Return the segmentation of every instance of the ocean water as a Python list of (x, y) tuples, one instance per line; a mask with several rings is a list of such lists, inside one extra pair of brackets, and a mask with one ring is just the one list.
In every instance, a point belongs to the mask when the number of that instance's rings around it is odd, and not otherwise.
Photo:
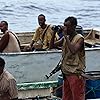
[(47, 20), (46, 21), (47, 23), (59, 25), (57, 24), (63, 24), (65, 18), (67, 18), (69, 16), (75, 16), (78, 20), (78, 24), (82, 26), (84, 28), (88, 27), (89, 28), (99, 27), (100, 25), (100, 0), (0, 0), (0, 21), (3, 20), (4, 20), (8, 21), (9, 25), (9, 29), (10, 29), (16, 32), (29, 31), (34, 31), (38, 25), (37, 18), (38, 15), (42, 13), (43, 14), (45, 15)]

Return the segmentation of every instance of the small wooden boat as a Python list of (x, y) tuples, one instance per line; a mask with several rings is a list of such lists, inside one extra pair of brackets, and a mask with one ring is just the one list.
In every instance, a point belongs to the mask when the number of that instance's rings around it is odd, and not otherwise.
[[(88, 28), (86, 28), (83, 30), (79, 27), (75, 30), (77, 31), (81, 33), (82, 33), (85, 38), (85, 42), (86, 46), (92, 47), (95, 46), (100, 46), (100, 29), (96, 28), (92, 29)], [(17, 36), (18, 36), (21, 43), (21, 45), (22, 47), (28, 45), (31, 41), (34, 34), (34, 32), (16, 32)], [(0, 38), (2, 35), (2, 33), (0, 33)], [(84, 31), (82, 32), (79, 31)]]
[[(83, 31), (83, 35), (85, 38), (85, 43), (86, 47), (91, 47), (100, 46), (100, 29), (96, 28), (92, 29), (84, 29)], [(31, 41), (34, 34), (34, 32), (24, 32), (22, 33), (16, 33), (18, 36), (21, 42), (22, 46), (22, 47), (30, 43), (31, 42), (30, 39)], [(82, 29), (77, 29), (78, 32), (82, 31), (80, 30)]]
[[(87, 30), (87, 32), (85, 31), (84, 30), (85, 43), (86, 44), (90, 44), (91, 46), (90, 47), (100, 46), (100, 33), (98, 28), (94, 28), (96, 29)], [(88, 32), (88, 31), (89, 31), (90, 32)]]

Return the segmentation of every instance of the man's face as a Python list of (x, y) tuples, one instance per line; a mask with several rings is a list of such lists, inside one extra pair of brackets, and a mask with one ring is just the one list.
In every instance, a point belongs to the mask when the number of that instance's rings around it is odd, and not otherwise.
[(68, 22), (64, 22), (64, 33), (67, 33), (65, 34), (70, 35), (72, 31), (73, 28), (70, 21), (66, 21)]
[(44, 16), (39, 16), (38, 18), (38, 22), (40, 26), (43, 26), (45, 24), (45, 20)]
[(7, 28), (7, 27), (2, 21), (0, 24), (0, 28), (1, 32), (4, 32)]
[(70, 21), (66, 21), (68, 22), (64, 22), (64, 26), (63, 30), (64, 34), (71, 35), (75, 29), (75, 28), (71, 23)]

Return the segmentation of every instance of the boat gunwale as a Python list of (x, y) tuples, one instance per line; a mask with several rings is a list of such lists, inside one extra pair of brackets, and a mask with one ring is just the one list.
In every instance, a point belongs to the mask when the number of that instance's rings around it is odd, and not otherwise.
[(57, 87), (58, 81), (46, 81), (42, 82), (37, 82), (23, 83), (18, 83), (17, 86), (18, 90), (27, 90), (40, 89), (47, 89), (53, 87)]
[[(20, 52), (8, 53), (0, 53), (0, 55), (5, 56), (6, 55), (10, 55), (8, 56), (13, 55), (21, 55), (34, 54), (44, 54), (57, 53), (61, 53), (63, 51), (61, 50), (47, 50), (45, 51), (37, 51), (25, 52)], [(89, 51), (100, 50), (100, 47), (94, 47), (90, 48), (85, 48), (85, 51)]]
[(6, 55), (21, 55), (34, 54), (44, 54), (57, 53), (61, 53), (63, 51), (61, 50), (52, 50), (54, 51), (49, 50), (47, 51), (36, 51), (26, 52), (22, 52), (10, 53), (0, 53), (0, 55), (4, 56), (3, 55), (5, 56)]

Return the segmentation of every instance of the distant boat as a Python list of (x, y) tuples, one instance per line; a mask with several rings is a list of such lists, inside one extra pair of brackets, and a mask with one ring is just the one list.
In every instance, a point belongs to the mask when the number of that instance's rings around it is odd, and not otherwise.
[[(94, 46), (100, 46), (100, 29), (98, 28), (85, 28), (83, 31), (82, 27), (78, 26), (76, 29), (77, 32), (82, 34), (85, 38), (85, 42), (86, 46), (92, 47), (91, 46), (93, 47)], [(34, 32), (16, 32), (17, 36), (18, 36), (21, 43), (22, 48), (30, 43), (34, 34)], [(0, 33), (0, 38), (2, 35), (2, 33)]]
[[(84, 41), (86, 46), (89, 47), (91, 47), (100, 46), (100, 29), (97, 28), (91, 29), (88, 28), (83, 30), (79, 27), (75, 30), (80, 33), (85, 37), (85, 41)], [(22, 49), (24, 45), (25, 46), (29, 44), (32, 39), (32, 38), (34, 34), (34, 32), (25, 32), (21, 33), (16, 33), (18, 36), (21, 42), (22, 46)], [(83, 31), (83, 32), (82, 33), (82, 31)]]

